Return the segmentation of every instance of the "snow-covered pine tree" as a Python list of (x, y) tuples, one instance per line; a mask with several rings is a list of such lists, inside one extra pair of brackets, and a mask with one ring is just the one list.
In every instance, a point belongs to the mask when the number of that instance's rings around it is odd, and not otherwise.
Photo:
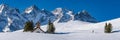
[(55, 33), (55, 28), (53, 23), (49, 20), (47, 29), (46, 33)]

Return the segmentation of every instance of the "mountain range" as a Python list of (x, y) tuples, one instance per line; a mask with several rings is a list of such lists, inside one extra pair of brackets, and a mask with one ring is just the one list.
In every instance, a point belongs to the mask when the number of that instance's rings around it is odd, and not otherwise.
[(55, 10), (51, 11), (49, 11), (45, 9), (39, 9), (37, 6), (33, 5), (27, 8), (26, 8), (24, 12), (20, 12), (19, 9), (15, 8), (13, 8), (5, 4), (1, 4), (0, 7), (0, 32), (4, 32), (2, 31), (10, 29), (8, 30), (12, 31), (15, 31), (21, 29), (25, 28), (24, 27), (24, 24), (28, 21), (33, 21), (34, 25), (38, 22), (42, 23), (40, 24), (42, 25), (46, 25), (48, 22), (48, 20), (53, 21), (51, 22), (63, 23), (71, 21), (77, 21), (75, 20), (79, 21), (88, 22), (94, 23), (98, 22), (95, 18), (90, 15), (86, 10), (80, 11), (82, 12), (74, 13), (73, 11), (63, 8), (56, 8)]

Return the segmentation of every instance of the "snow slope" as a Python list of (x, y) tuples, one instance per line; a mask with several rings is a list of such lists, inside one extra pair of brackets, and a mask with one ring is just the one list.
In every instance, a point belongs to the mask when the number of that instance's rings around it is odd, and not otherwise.
[[(4, 33), (0, 33), (0, 40), (119, 40), (120, 38), (119, 39), (120, 35), (119, 37), (120, 33), (120, 24), (119, 26), (120, 22), (120, 18), (116, 18), (118, 19), (115, 19), (99, 23), (92, 23), (77, 21), (70, 21), (66, 23), (54, 23), (56, 28), (56, 34), (52, 34), (38, 33), (23, 32), (22, 31), (22, 30), (17, 31), (13, 32)], [(104, 26), (106, 22), (109, 23), (109, 22), (113, 24), (113, 33), (108, 34), (106, 33), (102, 33), (104, 32), (103, 29), (104, 31)], [(45, 25), (41, 27), (43, 28), (41, 29), (44, 29), (45, 32), (47, 25)]]

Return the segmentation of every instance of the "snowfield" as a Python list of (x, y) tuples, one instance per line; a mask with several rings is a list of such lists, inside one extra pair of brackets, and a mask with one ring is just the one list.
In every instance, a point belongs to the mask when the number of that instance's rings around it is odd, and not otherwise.
[[(54, 34), (41, 33), (37, 33), (25, 32), (21, 32), (24, 30), (20, 30), (13, 32), (0, 33), (0, 40), (120, 40), (120, 18), (116, 18), (118, 19), (115, 19), (103, 22), (97, 23), (91, 23), (79, 21), (70, 21), (66, 23), (54, 23), (54, 24), (56, 28), (56, 33)], [(109, 23), (109, 22), (112, 23), (113, 27), (113, 33), (104, 33), (104, 26), (106, 22)], [(41, 26), (44, 31), (46, 31), (46, 29), (47, 25), (43, 25), (45, 26)]]

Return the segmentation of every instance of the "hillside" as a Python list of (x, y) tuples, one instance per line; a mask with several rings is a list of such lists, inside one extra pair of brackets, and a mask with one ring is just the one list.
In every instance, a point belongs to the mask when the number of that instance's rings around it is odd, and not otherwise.
[[(120, 22), (120, 18), (116, 18), (118, 19), (115, 19), (103, 22), (97, 23), (91, 23), (79, 21), (70, 21), (66, 23), (54, 23), (56, 28), (56, 34), (51, 34), (37, 33), (23, 32), (21, 31), (23, 30), (19, 30), (14, 32), (3, 33), (0, 33), (0, 40), (119, 40), (120, 38), (119, 39), (120, 35), (119, 37), (120, 33), (120, 29), (119, 31), (120, 27), (120, 24), (119, 26)], [(108, 33), (103, 33), (104, 31), (104, 26), (106, 22), (110, 23), (109, 22), (113, 24), (113, 33), (107, 34)], [(42, 29), (46, 30), (46, 26), (48, 25), (44, 25), (43, 27), (42, 25)], [(95, 30), (94, 31), (94, 32), (91, 31)]]

